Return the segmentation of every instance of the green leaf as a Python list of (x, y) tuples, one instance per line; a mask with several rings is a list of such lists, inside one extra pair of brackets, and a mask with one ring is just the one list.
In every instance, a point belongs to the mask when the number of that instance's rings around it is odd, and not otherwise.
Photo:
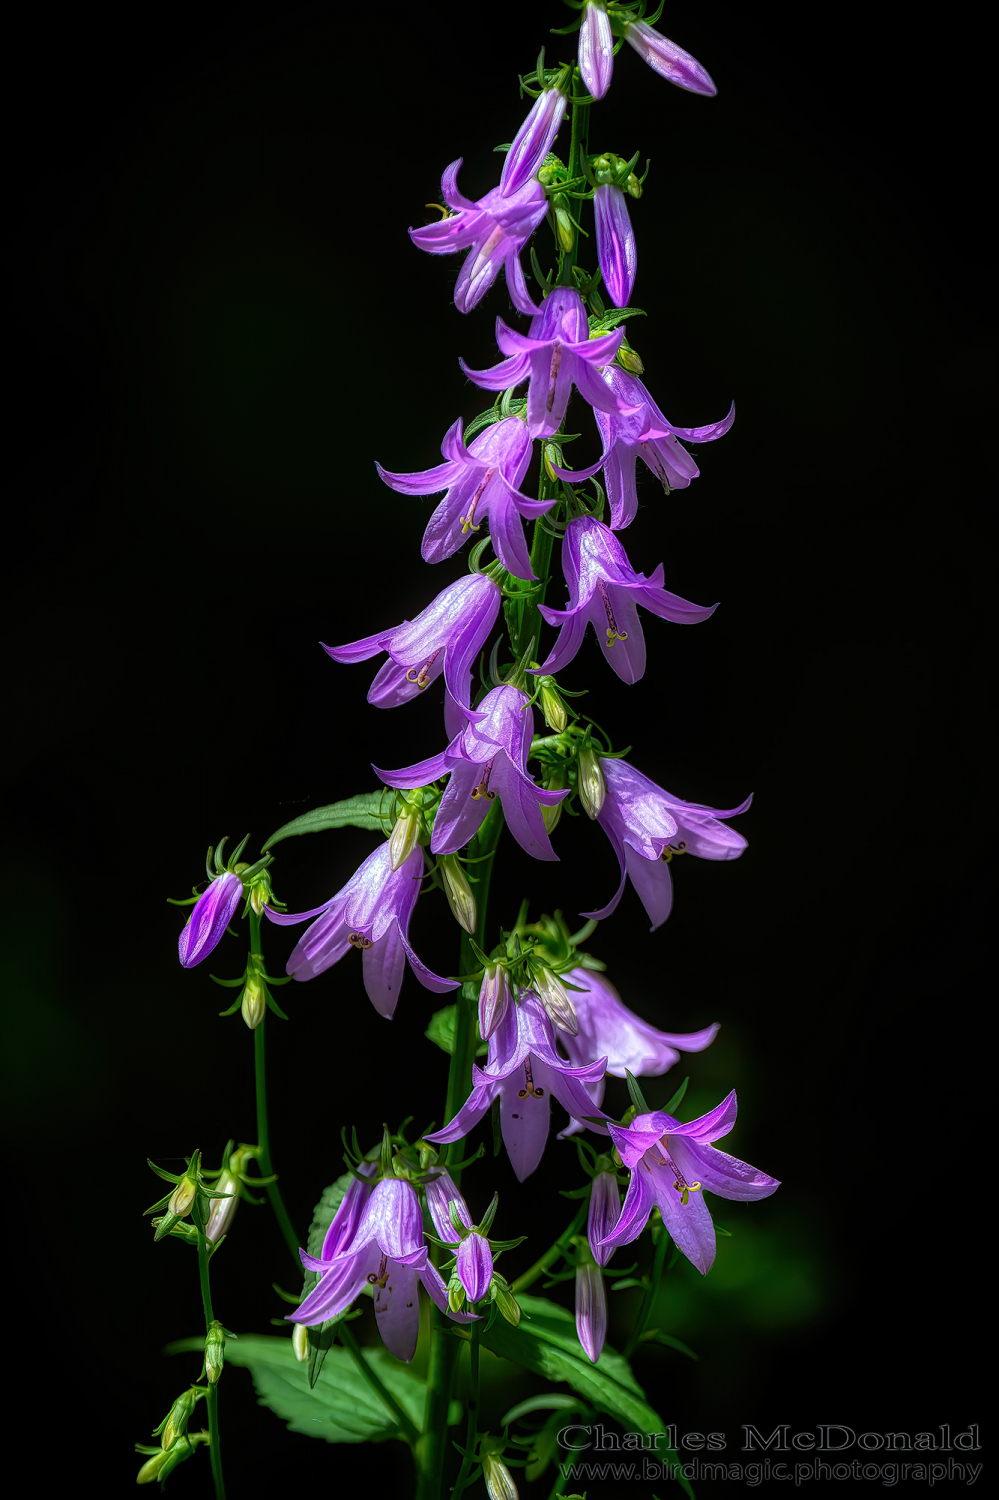
[(589, 322), (590, 337), (613, 330), (628, 318), (636, 316), (646, 316), (644, 310), (636, 308), (624, 308), (622, 309), (612, 309), (597, 317), (590, 317)]
[[(290, 1338), (247, 1334), (226, 1347), (226, 1363), (241, 1365), (250, 1369), (259, 1401), (286, 1422), (290, 1430), (334, 1442), (378, 1442), (403, 1436), (389, 1411), (358, 1370), (348, 1352), (337, 1345), (327, 1353), (330, 1377), (314, 1390), (309, 1386), (306, 1366), (295, 1359)], [(379, 1347), (365, 1350), (363, 1356), (417, 1427), (422, 1424), (426, 1391), (423, 1380)]]
[(676, 1111), (683, 1099), (690, 1081), (689, 1076), (684, 1078), (683, 1082), (665, 1106), (664, 1112), (675, 1117)]
[[(433, 1014), (424, 1035), (450, 1056), (454, 1052), (457, 1015), (457, 1005), (453, 1003), (443, 1007)], [(488, 1050), (487, 1043), (480, 1042), (476, 1049), (476, 1056), (485, 1054)]]
[(500, 1425), (504, 1427), (523, 1416), (539, 1410), (552, 1410), (561, 1411), (578, 1409), (580, 1404), (577, 1398), (565, 1393), (554, 1392), (529, 1398), (509, 1409), (501, 1419)]
[[(343, 1174), (324, 1190), (315, 1208), (306, 1246), (308, 1253), (316, 1258), (320, 1256), (327, 1231), (348, 1187), (352, 1180), (352, 1173)], [(315, 1388), (327, 1356), (335, 1343), (336, 1330), (344, 1315), (335, 1316), (308, 1330), (309, 1356), (307, 1363), (309, 1386)], [(304, 1271), (303, 1301), (319, 1281), (319, 1274), (312, 1271)]]
[(648, 1114), (650, 1111), (641, 1089), (632, 1073), (626, 1069), (626, 1080), (629, 1095), (632, 1103), (639, 1114)]
[[(481, 1334), (481, 1342), (494, 1353), (555, 1382), (565, 1382), (597, 1409), (616, 1418), (627, 1430), (645, 1434), (665, 1432), (663, 1421), (647, 1403), (626, 1359), (605, 1345), (599, 1361), (593, 1365), (578, 1341), (573, 1313), (546, 1299), (520, 1294), (518, 1298), (523, 1316), (517, 1328), (500, 1319)], [(674, 1450), (666, 1446), (658, 1449), (670, 1465), (680, 1463)], [(680, 1471), (675, 1476), (691, 1498), (694, 1493)]]
[(677, 1350), (693, 1360), (698, 1361), (699, 1357), (691, 1348), (675, 1337), (657, 1329), (652, 1329), (645, 1332), (642, 1336), (642, 1342), (656, 1342)]
[(382, 788), (377, 791), (359, 794), (303, 814), (278, 829), (263, 845), (265, 851), (277, 842), (290, 836), (350, 826), (385, 832), (390, 831), (393, 821), (394, 794), (390, 789)]

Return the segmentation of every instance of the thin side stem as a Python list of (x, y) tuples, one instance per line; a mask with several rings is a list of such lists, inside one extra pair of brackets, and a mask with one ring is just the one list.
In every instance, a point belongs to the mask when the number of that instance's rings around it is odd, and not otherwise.
[(372, 1389), (395, 1418), (407, 1442), (412, 1448), (419, 1439), (418, 1429), (391, 1393), (365, 1358), (363, 1352), (346, 1323), (341, 1323), (337, 1331), (341, 1343), (350, 1355), (359, 1371)]
[[(206, 1393), (206, 1406), (208, 1415), (210, 1460), (216, 1500), (225, 1500), (225, 1488), (222, 1467), (220, 1444), (217, 1384), (209, 1382)], [(205, 1322), (206, 1338), (214, 1319), (210, 1282), (208, 1242), (205, 1232), (205, 1222), (200, 1197), (196, 1197), (193, 1214), (198, 1233), (198, 1254), (199, 1276)]]
[[(266, 1075), (266, 1031), (267, 1013), (254, 1030), (254, 1053), (258, 1159), (261, 1176), (268, 1177), (273, 1175), (270, 1146)], [(302, 1269), (298, 1251), (301, 1243), (285, 1207), (278, 1181), (265, 1184), (266, 1192), (283, 1237), (297, 1269)], [(251, 910), (249, 915), (251, 952), (261, 953), (261, 919)]]
[(466, 1444), (459, 1473), (451, 1493), (453, 1500), (462, 1494), (468, 1483), (468, 1479), (474, 1460), (478, 1434), (479, 1388), (479, 1345), (480, 1323), (473, 1323), (470, 1328), (471, 1337), (470, 1348), (470, 1389), (467, 1418)]
[(636, 1321), (623, 1351), (624, 1359), (629, 1358), (645, 1331), (651, 1316), (656, 1296), (662, 1276), (666, 1253), (670, 1243), (670, 1237), (664, 1226), (660, 1226), (649, 1283), (646, 1288)]
[(563, 1254), (573, 1236), (578, 1233), (585, 1219), (588, 1205), (584, 1200), (573, 1220), (548, 1250), (510, 1285), (514, 1294), (525, 1290), (530, 1286), (543, 1274), (552, 1267)]

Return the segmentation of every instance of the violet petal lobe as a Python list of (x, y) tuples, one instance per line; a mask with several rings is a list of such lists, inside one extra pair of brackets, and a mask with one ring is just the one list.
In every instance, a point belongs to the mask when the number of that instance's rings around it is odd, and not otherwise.
[(456, 1252), (457, 1272), (470, 1302), (477, 1302), (486, 1296), (492, 1278), (493, 1264), (492, 1252), (488, 1240), (474, 1231), (461, 1241)]
[(613, 1253), (613, 1247), (606, 1246), (602, 1243), (615, 1227), (621, 1214), (621, 1198), (615, 1174), (604, 1171), (596, 1174), (592, 1181), (587, 1223), (587, 1236), (591, 1251), (598, 1265), (606, 1266)]

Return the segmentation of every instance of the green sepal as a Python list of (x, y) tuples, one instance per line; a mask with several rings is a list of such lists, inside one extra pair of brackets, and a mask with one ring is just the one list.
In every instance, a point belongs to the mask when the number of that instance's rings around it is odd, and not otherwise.
[(659, 1343), (674, 1349), (695, 1361), (699, 1361), (699, 1355), (678, 1339), (657, 1329), (646, 1330), (642, 1335), (640, 1342), (652, 1342)]
[(580, 1404), (577, 1398), (566, 1393), (554, 1392), (548, 1394), (542, 1394), (526, 1399), (508, 1410), (500, 1420), (500, 1425), (504, 1427), (523, 1416), (538, 1410), (562, 1410), (577, 1409)]
[(647, 1114), (651, 1112), (649, 1106), (635, 1077), (630, 1071), (626, 1069), (626, 1078), (629, 1095), (632, 1102), (639, 1114)]
[(299, 816), (279, 828), (262, 846), (267, 849), (277, 842), (290, 836), (351, 826), (378, 831), (390, 831), (393, 820), (392, 813), (396, 794), (390, 789), (382, 788), (377, 791), (358, 794)]

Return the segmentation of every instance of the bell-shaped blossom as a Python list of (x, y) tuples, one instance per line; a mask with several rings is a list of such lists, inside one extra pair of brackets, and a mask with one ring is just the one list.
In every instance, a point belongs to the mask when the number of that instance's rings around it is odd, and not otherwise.
[(601, 1268), (607, 1265), (614, 1252), (614, 1248), (601, 1242), (614, 1229), (621, 1211), (621, 1200), (616, 1178), (611, 1172), (599, 1172), (592, 1181), (587, 1221), (588, 1256), (585, 1248), (581, 1249), (575, 1277), (575, 1316), (578, 1337), (589, 1358), (595, 1363), (599, 1359), (606, 1336), (607, 1316), (606, 1290)]
[(454, 702), (469, 708), (473, 664), (495, 625), (502, 597), (498, 583), (476, 572), (452, 583), (413, 620), (340, 647), (323, 646), (330, 656), (338, 662), (358, 662), (386, 651), (389, 658), (376, 673), (367, 696), (369, 702), (386, 709), (411, 700), (443, 674), (447, 690)]
[(659, 33), (643, 20), (625, 24), (624, 38), (659, 76), (683, 88), (703, 95), (714, 96), (718, 90), (706, 70), (693, 56)]
[(214, 879), (198, 899), (178, 940), (179, 961), (186, 968), (193, 967), (209, 955), (218, 944), (235, 914), (244, 894), (243, 884), (238, 875), (231, 872), (225, 872)]
[(599, 184), (594, 191), (594, 209), (598, 262), (609, 297), (616, 307), (623, 308), (628, 305), (634, 285), (637, 267), (637, 247), (624, 192), (620, 187), (612, 184)]
[(780, 1182), (746, 1163), (715, 1148), (712, 1143), (729, 1132), (737, 1119), (736, 1095), (732, 1091), (720, 1105), (699, 1119), (683, 1124), (660, 1110), (636, 1117), (629, 1126), (608, 1125), (611, 1138), (631, 1176), (618, 1223), (600, 1242), (600, 1247), (613, 1248), (635, 1241), (644, 1227), (654, 1205), (659, 1207), (665, 1227), (679, 1249), (703, 1275), (709, 1270), (715, 1255), (715, 1229), (704, 1199), (704, 1190), (735, 1201), (754, 1201), (773, 1194)]
[[(471, 1217), (466, 1201), (448, 1173), (441, 1169), (439, 1175), (426, 1183), (427, 1204), (439, 1238), (456, 1251), (456, 1270), (467, 1297), (472, 1302), (479, 1301), (487, 1295), (493, 1272), (493, 1259), (491, 1247), (487, 1238), (471, 1228)], [(455, 1205), (458, 1216), (465, 1230), (471, 1231), (459, 1238), (448, 1209), (451, 1204)]]
[(501, 1132), (513, 1170), (522, 1182), (540, 1163), (550, 1128), (550, 1101), (552, 1094), (575, 1119), (597, 1114), (586, 1091), (586, 1085), (602, 1076), (605, 1065), (603, 1057), (582, 1067), (571, 1067), (556, 1053), (553, 1025), (536, 993), (524, 989), (518, 1004), (509, 1006), (504, 1017), (490, 1039), (486, 1068), (473, 1065), (473, 1088), (467, 1100), (447, 1126), (425, 1138), (434, 1143), (449, 1143), (462, 1138), (487, 1114), (495, 1097), (500, 1100)]
[(565, 116), (568, 102), (565, 95), (556, 89), (545, 89), (539, 94), (514, 140), (506, 156), (500, 180), (500, 192), (507, 197), (520, 193), (536, 178), (539, 170), (549, 152)]
[(606, 94), (612, 79), (614, 38), (608, 15), (602, 0), (587, 0), (579, 32), (578, 53), (578, 64), (584, 84), (594, 99), (600, 99)]
[(414, 1187), (402, 1178), (385, 1178), (369, 1193), (361, 1182), (341, 1225), (336, 1222), (356, 1184), (351, 1184), (318, 1258), (299, 1250), (303, 1266), (319, 1274), (321, 1279), (288, 1320), (312, 1327), (347, 1310), (366, 1284), (372, 1286), (376, 1325), (386, 1348), (399, 1359), (408, 1362), (415, 1352), (419, 1329), (418, 1281), (422, 1283), (440, 1310), (458, 1321), (468, 1321), (467, 1315), (450, 1313), (445, 1285), (428, 1257), (419, 1202)]
[(500, 350), (508, 357), (489, 369), (476, 371), (461, 363), (465, 374), (478, 386), (500, 392), (530, 380), (527, 401), (528, 428), (532, 437), (550, 437), (558, 431), (564, 417), (573, 384), (591, 405), (607, 412), (619, 412), (624, 406), (598, 372), (614, 359), (623, 338), (622, 328), (590, 339), (585, 309), (578, 293), (572, 288), (557, 287), (545, 298), (539, 313), (532, 320), (528, 335), (520, 334), (497, 318), (496, 337)]
[(668, 865), (674, 853), (688, 853), (711, 860), (737, 859), (748, 845), (744, 837), (718, 820), (736, 817), (750, 806), (752, 795), (733, 809), (722, 810), (677, 799), (623, 760), (603, 756), (601, 764), (606, 783), (606, 796), (598, 818), (618, 857), (622, 877), (616, 893), (607, 905), (586, 915), (599, 919), (610, 915), (619, 903), (629, 877), (651, 920), (653, 931), (668, 918), (672, 904), (672, 884)]
[(501, 267), (505, 268), (508, 290), (515, 307), (527, 316), (538, 311), (530, 296), (519, 257), (524, 246), (544, 217), (548, 207), (543, 187), (535, 180), (525, 180), (519, 188), (505, 193), (502, 187), (494, 188), (476, 203), (466, 198), (458, 191), (457, 175), (462, 163), (461, 157), (446, 168), (441, 181), (442, 195), (450, 213), (440, 221), (408, 231), (417, 247), (434, 254), (446, 254), (469, 249), (455, 287), (454, 299), (457, 309), (466, 314), (477, 305), (494, 282)]
[(521, 494), (518, 489), (530, 462), (532, 443), (528, 429), (519, 418), (511, 417), (489, 425), (465, 447), (460, 418), (449, 430), (440, 446), (446, 462), (419, 473), (394, 473), (375, 465), (382, 480), (403, 494), (424, 495), (448, 491), (428, 522), (421, 549), (425, 560), (434, 564), (454, 554), (469, 536), (488, 520), (492, 546), (506, 570), (523, 579), (533, 579), (521, 518), (535, 519), (552, 507), (554, 500), (539, 502)]
[[(572, 994), (578, 1028), (577, 1034), (566, 1034), (561, 1039), (570, 1061), (579, 1066), (598, 1056), (606, 1056), (606, 1073), (623, 1079), (629, 1071), (636, 1077), (663, 1075), (676, 1063), (683, 1052), (698, 1052), (710, 1046), (720, 1028), (717, 1023), (691, 1033), (667, 1033), (651, 1025), (624, 1005), (617, 990), (604, 974), (577, 966), (564, 976), (574, 988)], [(603, 1102), (606, 1082), (603, 1078), (587, 1087), (593, 1105), (599, 1108)], [(569, 1134), (583, 1127), (578, 1120)]]
[(438, 994), (456, 987), (455, 982), (432, 973), (420, 960), (409, 943), (408, 928), (424, 872), (423, 853), (416, 847), (396, 871), (391, 868), (390, 846), (387, 840), (365, 860), (346, 885), (324, 904), (303, 913), (282, 913), (266, 906), (267, 917), (279, 925), (291, 925), (316, 917), (287, 960), (287, 973), (297, 980), (310, 980), (340, 960), (352, 947), (361, 951), (364, 987), (377, 1012), (389, 1019), (395, 1011), (407, 961), (424, 987)]
[(687, 486), (700, 473), (697, 465), (678, 439), (699, 443), (715, 440), (729, 431), (735, 419), (734, 402), (725, 418), (718, 422), (688, 429), (669, 423), (640, 379), (615, 366), (602, 371), (602, 378), (627, 410), (616, 413), (596, 410), (595, 417), (602, 444), (602, 454), (596, 462), (578, 471), (555, 467), (561, 478), (580, 483), (603, 468), (612, 529), (621, 530), (630, 524), (637, 512), (636, 461), (640, 457), (658, 478), (666, 492)]
[(443, 753), (396, 771), (373, 768), (387, 785), (402, 789), (416, 789), (446, 775), (450, 777), (436, 814), (430, 848), (435, 855), (453, 854), (466, 845), (483, 823), (493, 799), (499, 795), (508, 828), (524, 850), (538, 859), (557, 860), (541, 815), (542, 806), (553, 806), (569, 794), (567, 790), (548, 791), (538, 788), (525, 769), (533, 735), (533, 713), (526, 694), (508, 684), (490, 690), (476, 711), (476, 722), (468, 722)]
[(665, 590), (661, 563), (649, 578), (633, 569), (621, 544), (609, 528), (588, 516), (574, 518), (566, 529), (562, 550), (563, 569), (570, 596), (567, 609), (560, 610), (540, 605), (541, 614), (550, 625), (561, 626), (559, 637), (539, 672), (555, 674), (574, 659), (582, 643), (588, 622), (594, 627), (600, 647), (611, 667), (623, 681), (633, 684), (645, 674), (646, 650), (643, 630), (638, 615), (638, 605), (675, 624), (695, 623), (707, 619), (718, 606), (698, 606)]

